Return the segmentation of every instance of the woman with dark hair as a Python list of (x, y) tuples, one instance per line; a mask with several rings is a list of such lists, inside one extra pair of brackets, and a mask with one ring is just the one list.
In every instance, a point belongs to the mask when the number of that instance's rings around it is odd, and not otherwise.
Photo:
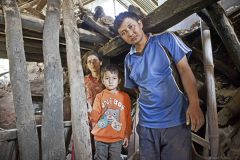
[(86, 75), (84, 79), (86, 91), (88, 105), (91, 107), (95, 98), (96, 94), (100, 93), (104, 88), (103, 84), (101, 82), (101, 77), (100, 79), (101, 72), (102, 60), (101, 58), (96, 52), (92, 51), (87, 53), (83, 56), (83, 65), (85, 70), (88, 74)]

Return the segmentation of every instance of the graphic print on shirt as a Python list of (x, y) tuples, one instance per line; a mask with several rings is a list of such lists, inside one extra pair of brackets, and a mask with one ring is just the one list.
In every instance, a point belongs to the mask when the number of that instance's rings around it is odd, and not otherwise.
[[(120, 110), (123, 110), (125, 107), (121, 102), (116, 99), (112, 98), (110, 98), (102, 102), (102, 107), (107, 109), (104, 114), (98, 122), (98, 127), (101, 128), (106, 128), (109, 124), (114, 130), (119, 131), (120, 131), (122, 127), (122, 123), (118, 122), (120, 121)], [(108, 106), (112, 106), (113, 105), (119, 107), (116, 109), (109, 108)]]
[(119, 119), (120, 113), (118, 109), (107, 109), (103, 116), (98, 122), (98, 127), (101, 128), (105, 128), (108, 126), (106, 125), (111, 125), (112, 128), (117, 131), (120, 131), (121, 129), (122, 124), (119, 121)]

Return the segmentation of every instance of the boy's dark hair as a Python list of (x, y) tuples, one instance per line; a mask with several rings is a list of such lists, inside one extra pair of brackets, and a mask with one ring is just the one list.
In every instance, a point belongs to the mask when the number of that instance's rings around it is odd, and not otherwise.
[(101, 79), (103, 79), (104, 73), (108, 71), (112, 73), (114, 73), (118, 74), (118, 78), (120, 79), (121, 78), (120, 71), (118, 66), (114, 64), (109, 64), (105, 66), (104, 66), (101, 71)]
[(118, 16), (117, 15), (114, 21), (114, 29), (117, 34), (118, 32), (118, 30), (120, 27), (125, 18), (129, 18), (133, 19), (137, 21), (140, 20), (140, 19), (137, 14), (136, 14), (132, 12), (126, 12), (128, 11), (120, 13)]
[(89, 56), (93, 55), (97, 57), (100, 61), (102, 61), (102, 57), (100, 56), (101, 55), (94, 51), (89, 51), (85, 53), (82, 58), (82, 64), (84, 72), (85, 74), (86, 72), (86, 74), (90, 72), (87, 66), (87, 60)]

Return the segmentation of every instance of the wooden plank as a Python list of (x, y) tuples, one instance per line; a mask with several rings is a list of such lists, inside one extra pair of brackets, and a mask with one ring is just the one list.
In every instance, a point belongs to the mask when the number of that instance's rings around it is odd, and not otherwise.
[(64, 160), (66, 154), (64, 133), (63, 118), (63, 72), (60, 55), (59, 44), (60, 15), (60, 0), (47, 0), (47, 9), (43, 33), (43, 46), (44, 68), (44, 92), (42, 121), (41, 140), (42, 156), (42, 160), (53, 160), (55, 159), (60, 160)]
[[(167, 1), (152, 12), (142, 19), (144, 26), (144, 28), (143, 28), (145, 32), (160, 33), (164, 31), (174, 25), (186, 18), (192, 14), (199, 11), (209, 5), (217, 1), (218, 0), (183, 0), (185, 1), (179, 0), (169, 0)], [(113, 40), (108, 43), (98, 50), (100, 51), (106, 55), (110, 54), (112, 56), (119, 53), (116, 52), (117, 48), (121, 48), (126, 47), (123, 41), (120, 37), (116, 37), (114, 41)]]
[(218, 4), (216, 3), (212, 5), (206, 8), (206, 9), (211, 20), (212, 24), (220, 37), (227, 50), (229, 55), (240, 73), (240, 43), (236, 34), (233, 27), (232, 26), (226, 15), (224, 9)]
[(62, 9), (63, 11), (63, 18), (65, 35), (67, 47), (67, 59), (69, 75), (70, 88), (71, 98), (71, 116), (72, 124), (73, 140), (75, 152), (75, 156), (76, 160), (92, 160), (92, 155), (90, 135), (88, 118), (87, 109), (87, 104), (84, 83), (84, 78), (80, 53), (79, 39), (79, 35), (77, 31), (77, 27), (76, 20), (74, 14), (74, 8), (77, 6), (74, 6), (73, 1), (69, 0), (70, 1), (63, 1)]
[[(17, 138), (17, 129), (15, 128), (16, 129), (1, 130), (0, 133), (0, 142), (14, 140)], [(63, 123), (65, 128), (70, 128), (72, 125), (71, 121), (64, 121)], [(42, 127), (42, 125), (36, 125), (36, 126), (38, 129)]]
[(3, 160), (16, 160), (17, 158), (16, 159), (17, 155), (17, 149), (16, 145), (17, 147), (16, 141), (6, 141), (4, 142), (0, 142), (0, 151), (1, 149), (0, 155), (0, 159)]
[(10, 1), (6, 0), (2, 0), (2, 7), (4, 12), (5, 18), (5, 23), (7, 51), (8, 56), (10, 64), (10, 75), (12, 87), (14, 104), (17, 120), (16, 125), (18, 130), (17, 134), (18, 138), (19, 151), (20, 159), (33, 160), (31, 159), (39, 160), (39, 144), (34, 115), (34, 111), (32, 105), (30, 85), (28, 78), (26, 65), (26, 61), (23, 42), (22, 27), (21, 20), (17, 5), (15, 0)]

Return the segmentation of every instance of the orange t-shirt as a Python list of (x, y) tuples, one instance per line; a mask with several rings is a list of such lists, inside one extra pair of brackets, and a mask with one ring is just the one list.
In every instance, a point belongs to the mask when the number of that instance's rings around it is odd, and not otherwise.
[(101, 92), (102, 93), (97, 94), (93, 105), (93, 109), (90, 115), (91, 122), (96, 123), (91, 133), (94, 135), (94, 139), (98, 141), (112, 143), (112, 142), (116, 142), (124, 139), (125, 138), (129, 138), (131, 133), (131, 102), (130, 98), (127, 93), (120, 91), (115, 92), (117, 93), (112, 93), (106, 89)]

